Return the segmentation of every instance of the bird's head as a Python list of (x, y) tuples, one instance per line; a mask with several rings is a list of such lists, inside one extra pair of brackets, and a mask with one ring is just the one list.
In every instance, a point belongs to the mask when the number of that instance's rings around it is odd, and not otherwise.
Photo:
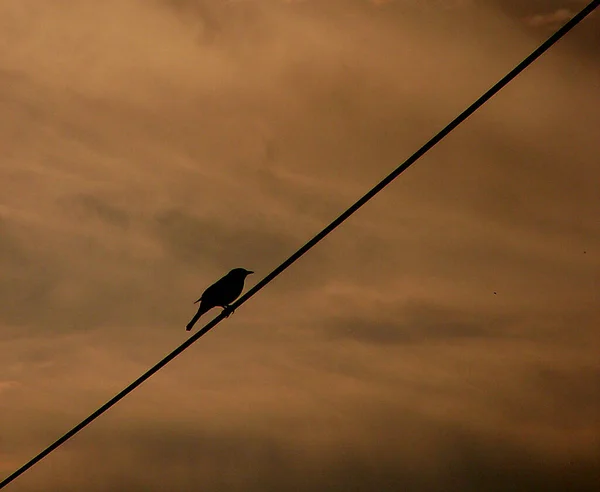
[(237, 277), (245, 278), (247, 276), (254, 273), (253, 271), (247, 270), (243, 268), (235, 268), (229, 272), (229, 275)]

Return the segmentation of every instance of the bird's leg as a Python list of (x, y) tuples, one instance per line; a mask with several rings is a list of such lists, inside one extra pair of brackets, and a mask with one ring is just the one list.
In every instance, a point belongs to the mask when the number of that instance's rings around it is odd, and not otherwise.
[(223, 305), (223, 313), (227, 319), (231, 314), (233, 314), (235, 310), (229, 305)]

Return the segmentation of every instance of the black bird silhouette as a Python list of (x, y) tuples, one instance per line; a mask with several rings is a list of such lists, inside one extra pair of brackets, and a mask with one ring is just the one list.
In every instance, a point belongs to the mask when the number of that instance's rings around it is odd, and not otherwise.
[(240, 268), (235, 268), (222, 278), (207, 288), (202, 295), (195, 303), (200, 302), (199, 309), (190, 322), (186, 325), (186, 330), (190, 331), (201, 316), (214, 307), (223, 307), (227, 317), (234, 312), (229, 305), (240, 295), (243, 290), (245, 278), (254, 272)]

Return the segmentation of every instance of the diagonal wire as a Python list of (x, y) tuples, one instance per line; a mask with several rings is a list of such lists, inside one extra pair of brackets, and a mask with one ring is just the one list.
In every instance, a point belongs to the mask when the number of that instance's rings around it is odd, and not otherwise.
[[(231, 306), (234, 310), (250, 299), (340, 225), (438, 143), (535, 61), (559, 40), (599, 6), (600, 0), (593, 0), (493, 86), (399, 166), (296, 252), (264, 278)], [(199, 339), (226, 317), (221, 313), (197, 332), (146, 372), (81, 422), (6, 478), (0, 484), (0, 489), (3, 488), (68, 440), (134, 390)]]

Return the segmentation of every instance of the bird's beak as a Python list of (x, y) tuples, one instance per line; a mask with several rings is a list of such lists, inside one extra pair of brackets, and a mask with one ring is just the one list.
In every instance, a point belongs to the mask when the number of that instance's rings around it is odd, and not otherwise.
[(254, 273), (255, 272), (246, 270), (246, 275), (249, 275)]

